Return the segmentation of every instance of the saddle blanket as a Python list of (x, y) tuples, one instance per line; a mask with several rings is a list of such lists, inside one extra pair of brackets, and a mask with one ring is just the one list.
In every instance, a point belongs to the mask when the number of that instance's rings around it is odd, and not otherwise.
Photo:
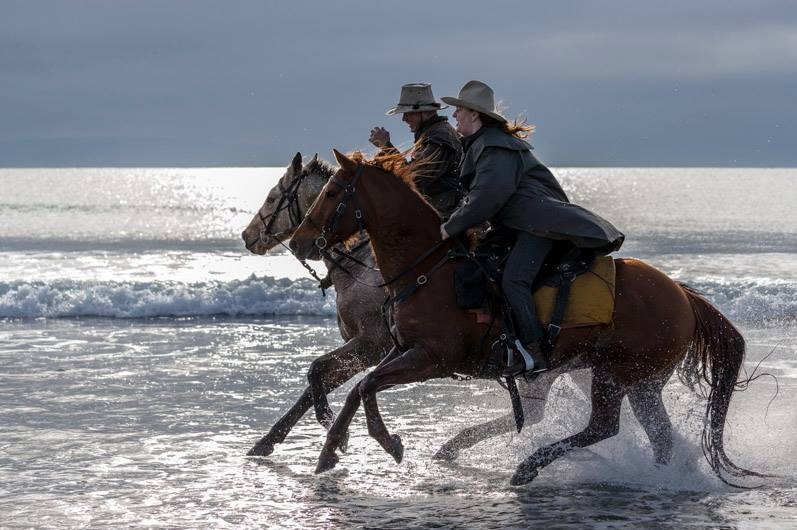
[[(590, 270), (576, 277), (571, 287), (569, 299), (562, 325), (563, 328), (604, 324), (611, 324), (614, 310), (615, 288), (615, 263), (613, 258), (609, 256), (598, 256), (594, 261)], [(554, 308), (558, 286), (542, 285), (533, 295), (537, 309), (538, 317), (543, 324), (547, 326), (550, 322)], [(477, 314), (477, 321), (481, 323), (489, 323), (493, 317), (484, 310), (474, 310)]]

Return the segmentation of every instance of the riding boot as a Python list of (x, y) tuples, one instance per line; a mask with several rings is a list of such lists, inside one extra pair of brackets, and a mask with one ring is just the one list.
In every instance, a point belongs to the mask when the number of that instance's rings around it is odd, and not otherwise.
[(526, 324), (531, 331), (530, 335), (530, 339), (523, 343), (523, 347), (532, 355), (535, 361), (533, 371), (544, 371), (548, 369), (548, 361), (546, 353), (543, 348), (543, 342), (545, 339), (545, 334), (541, 325), (535, 312), (533, 315), (527, 315), (526, 317), (530, 321)]
[(534, 374), (545, 371), (549, 369), (546, 356), (543, 352), (539, 342), (535, 341), (531, 342), (526, 345), (521, 344), (520, 340), (516, 339), (513, 344), (507, 344), (507, 365), (501, 375), (505, 377), (509, 376), (528, 375)]

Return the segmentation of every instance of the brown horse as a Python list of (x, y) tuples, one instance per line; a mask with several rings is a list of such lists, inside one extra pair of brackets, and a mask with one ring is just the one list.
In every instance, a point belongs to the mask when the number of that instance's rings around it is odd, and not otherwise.
[[(410, 166), (399, 176), (384, 169), (400, 168), (383, 159), (381, 167), (335, 153), (341, 169), (331, 178), (292, 237), (291, 246), (298, 257), (308, 258), (357, 232), (361, 221), (369, 233), (375, 257), (392, 297), (418, 287), (414, 293), (394, 308), (395, 331), (405, 351), (394, 350), (348, 394), (344, 407), (328, 433), (315, 472), (331, 469), (339, 461), (336, 452), (362, 400), (369, 433), (399, 463), (404, 451), (400, 438), (388, 432), (377, 407), (376, 392), (394, 386), (462, 373), (485, 377), (482, 369), (491, 353), (483, 335), (489, 330), (456, 305), (453, 277), (456, 262), (443, 260), (453, 242), (441, 243), (438, 214), (416, 191), (411, 180), (416, 169)], [(551, 359), (553, 367), (592, 368), (591, 417), (584, 431), (539, 449), (520, 464), (511, 481), (514, 485), (530, 482), (541, 469), (574, 448), (589, 446), (618, 434), (622, 399), (634, 386), (668, 372), (682, 360), (686, 378), (694, 382), (702, 378), (710, 388), (702, 447), (709, 463), (719, 478), (754, 474), (735, 466), (726, 456), (723, 445), (725, 419), (746, 348), (743, 337), (729, 321), (704, 298), (650, 266), (636, 259), (617, 259), (616, 264), (616, 297), (613, 324), (569, 329), (562, 331)], [(417, 249), (432, 249), (438, 249), (416, 264)]]
[[(328, 274), (337, 294), (336, 301), (339, 330), (346, 344), (312, 361), (307, 376), (309, 384), (296, 402), (247, 453), (252, 456), (267, 456), (273, 452), (275, 444), (281, 443), (301, 417), (313, 406), (318, 422), (328, 429), (334, 416), (325, 396), (363, 369), (376, 365), (384, 353), (390, 350), (392, 342), (380, 317), (380, 308), (385, 296), (384, 289), (367, 286), (379, 284), (383, 279), (378, 272), (346, 262), (350, 275), (325, 259)], [(242, 234), (247, 250), (261, 256), (291, 237), (323, 187), (336, 170), (316, 157), (303, 166), (301, 152), (296, 154), (284, 174), (268, 194), (263, 204)], [(668, 463), (672, 450), (671, 425), (662, 401), (661, 391), (672, 372), (667, 372), (660, 377), (644, 381), (629, 392), (632, 410), (650, 438), (656, 463)], [(515, 428), (514, 415), (509, 413), (498, 418), (465, 429), (443, 445), (436, 455), (436, 459), (453, 460), (463, 450), (491, 437), (510, 432)], [(563, 372), (563, 366), (542, 374), (532, 381), (519, 380), (520, 395), (528, 425), (542, 421), (548, 396), (553, 383)], [(569, 376), (585, 395), (589, 394), (590, 380), (587, 370), (574, 371)], [(355, 258), (369, 265), (375, 265), (370, 246), (354, 249)]]

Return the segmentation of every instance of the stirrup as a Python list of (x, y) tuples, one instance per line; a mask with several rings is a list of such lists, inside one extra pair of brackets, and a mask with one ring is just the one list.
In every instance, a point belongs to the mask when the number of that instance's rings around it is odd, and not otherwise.
[[(506, 368), (502, 374), (505, 377), (516, 377), (522, 375), (532, 375), (549, 369), (542, 355), (536, 362), (533, 356), (526, 349), (522, 344), (518, 338), (514, 340), (514, 349), (510, 343), (506, 342), (507, 363)], [(515, 362), (513, 352), (515, 351), (519, 352), (521, 358)]]

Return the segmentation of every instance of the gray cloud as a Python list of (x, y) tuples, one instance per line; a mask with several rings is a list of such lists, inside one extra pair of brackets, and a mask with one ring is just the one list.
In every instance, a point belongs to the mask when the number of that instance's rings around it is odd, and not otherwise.
[(0, 165), (283, 165), (296, 150), (327, 154), (330, 147), (367, 149), (367, 130), (376, 123), (388, 126), (399, 143), (412, 139), (399, 119), (384, 117), (384, 109), (395, 102), (401, 83), (420, 80), (433, 82), (436, 95), (454, 94), (467, 79), (480, 78), (492, 84), (512, 115), (523, 111), (539, 128), (534, 141), (542, 158), (553, 164), (664, 165), (794, 165), (797, 161), (797, 112), (792, 101), (797, 82), (797, 5), (779, 1), (630, 2), (406, 2), (388, 5), (376, 2), (236, 2), (74, 1), (55, 2), (5, 2), (0, 9)]

